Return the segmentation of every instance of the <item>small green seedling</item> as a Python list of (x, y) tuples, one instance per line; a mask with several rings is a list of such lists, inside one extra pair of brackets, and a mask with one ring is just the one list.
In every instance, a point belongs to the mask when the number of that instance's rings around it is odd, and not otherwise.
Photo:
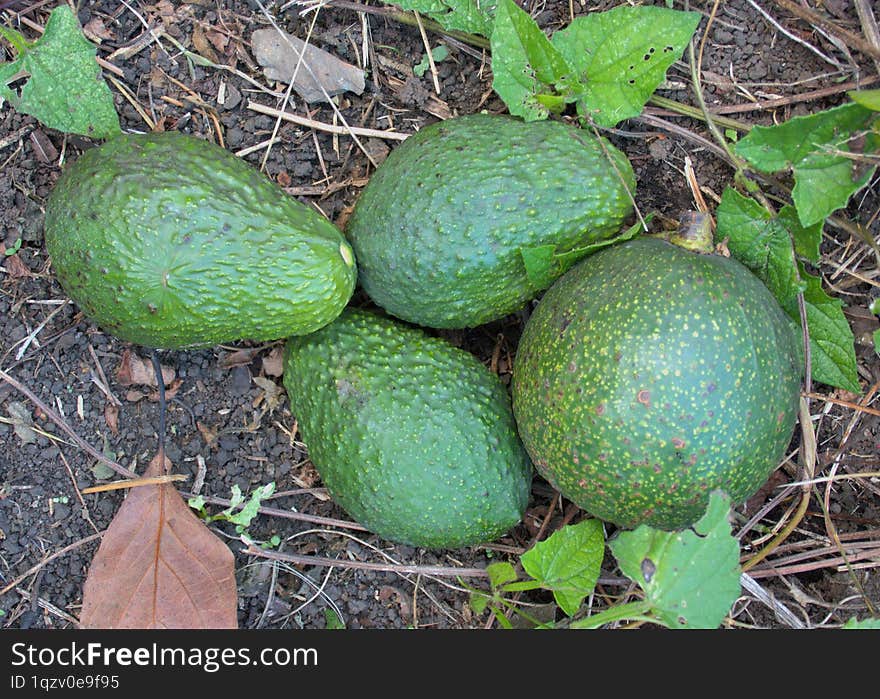
[[(439, 45), (431, 50), (431, 55), (435, 63), (439, 63), (447, 58), (450, 53), (445, 45)], [(419, 63), (413, 67), (413, 72), (417, 77), (422, 77), (428, 69), (430, 64), (427, 54), (425, 54)]]
[[(200, 495), (188, 500), (188, 505), (195, 510), (206, 523), (221, 521), (229, 522), (235, 525), (235, 529), (238, 534), (247, 536), (247, 530), (258, 514), (262, 501), (270, 497), (275, 492), (275, 483), (271, 482), (253, 491), (247, 501), (238, 485), (233, 485), (230, 506), (215, 515), (208, 514), (204, 497)], [(281, 544), (281, 538), (277, 535), (273, 535), (268, 542), (261, 542), (260, 545), (265, 548), (274, 548)]]
[(6, 249), (4, 253), (5, 256), (9, 257), (16, 254), (20, 249), (22, 245), (22, 238), (18, 238), (15, 242), (11, 247)]

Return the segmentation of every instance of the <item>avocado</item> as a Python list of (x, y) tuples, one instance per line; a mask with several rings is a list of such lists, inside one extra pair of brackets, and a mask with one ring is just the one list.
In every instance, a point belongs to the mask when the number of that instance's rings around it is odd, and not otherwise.
[(512, 403), (521, 437), (539, 473), (563, 495), (594, 516), (627, 529), (643, 524), (670, 531), (689, 526), (703, 515), (711, 490), (724, 490), (736, 504), (755, 493), (781, 461), (793, 435), (804, 368), (795, 327), (760, 280), (734, 258), (688, 250), (658, 238), (644, 237), (607, 248), (577, 263), (546, 292), (527, 321), (513, 362)]
[(549, 246), (562, 254), (613, 238), (632, 209), (635, 176), (627, 157), (606, 140), (557, 121), (526, 122), (510, 116), (478, 113), (431, 124), (403, 141), (374, 172), (357, 201), (345, 231), (358, 259), (360, 285), (374, 302), (398, 318), (430, 328), (465, 328), (486, 323), (518, 310), (579, 259), (577, 254), (567, 256), (568, 264), (543, 281), (530, 280), (520, 251)]
[(356, 283), (355, 255), (339, 230), (315, 211), (291, 197), (252, 166), (215, 144), (177, 132), (120, 135), (86, 151), (63, 172), (46, 201), (45, 242), (59, 283), (84, 314), (121, 339), (146, 346), (169, 349), (212, 345), (240, 340), (268, 341), (310, 332), (333, 320), (349, 301)]
[(421, 330), (376, 313), (349, 307), (334, 322), (307, 336), (290, 338), (285, 345), (283, 382), (309, 456), (333, 498), (351, 517), (386, 540), (428, 548), (453, 548), (487, 542), (500, 536), (519, 523), (528, 501), (533, 469), (515, 429), (508, 391), (497, 377), (471, 354)]

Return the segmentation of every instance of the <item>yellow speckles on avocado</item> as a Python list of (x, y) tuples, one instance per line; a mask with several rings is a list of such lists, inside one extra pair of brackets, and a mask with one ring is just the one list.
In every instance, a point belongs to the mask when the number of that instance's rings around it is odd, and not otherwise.
[[(642, 238), (605, 249), (577, 264), (549, 289), (527, 321), (514, 362), (512, 387), (514, 411), (522, 438), (540, 473), (569, 499), (598, 517), (627, 528), (643, 523), (668, 530), (691, 524), (701, 516), (710, 490), (721, 488), (736, 502), (747, 498), (763, 483), (781, 459), (793, 432), (803, 369), (794, 328), (766, 288), (748, 270), (731, 258), (687, 252), (658, 239)], [(567, 319), (564, 333), (558, 332), (561, 318)]]

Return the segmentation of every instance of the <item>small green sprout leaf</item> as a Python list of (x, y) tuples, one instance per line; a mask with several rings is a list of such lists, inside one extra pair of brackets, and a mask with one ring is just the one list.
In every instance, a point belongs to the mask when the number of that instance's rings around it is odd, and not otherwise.
[(587, 519), (576, 524), (566, 526), (555, 532), (544, 541), (538, 542), (521, 556), (521, 562), (526, 572), (541, 586), (552, 591), (555, 599), (562, 611), (571, 616), (577, 612), (586, 596), (592, 593), (598, 578), (604, 552), (604, 535), (601, 520)]
[(22, 243), (22, 238), (18, 238), (12, 246), (4, 251), (4, 255), (8, 257), (16, 254), (20, 250)]
[(632, 531), (621, 531), (609, 545), (624, 574), (644, 589), (647, 604), (657, 619), (669, 628), (718, 628), (740, 593), (739, 545), (731, 533), (729, 497), (717, 491), (711, 494), (706, 513), (691, 529), (670, 532), (662, 531), (643, 525)]
[(245, 530), (257, 515), (262, 501), (272, 495), (275, 489), (275, 483), (271, 482), (254, 490), (248, 502), (240, 510), (234, 511), (245, 501), (237, 484), (232, 486), (233, 495), (230, 507), (224, 510), (222, 514), (226, 520), (236, 525), (239, 530)]
[(324, 608), (325, 624), (325, 628), (331, 630), (340, 630), (345, 629), (345, 625), (333, 608)]
[(504, 585), (517, 579), (517, 575), (512, 563), (505, 561), (489, 564), (486, 569), (489, 578), (490, 584), (493, 589), (497, 589)]
[[(431, 51), (431, 55), (435, 63), (445, 60), (449, 56), (448, 48), (443, 45), (439, 45)], [(422, 77), (428, 69), (430, 65), (427, 55), (424, 55), (419, 63), (413, 67), (413, 72), (417, 77)]]
[[(13, 42), (19, 52), (16, 60), (0, 65), (0, 97), (8, 101), (16, 110), (31, 115), (50, 128), (96, 138), (105, 138), (121, 132), (111, 92), (100, 76), (100, 69), (95, 59), (96, 49), (82, 34), (77, 18), (67, 5), (61, 5), (52, 11), (43, 36), (32, 45), (24, 46)], [(22, 79), (27, 81), (18, 89), (11, 89), (10, 85)], [(10, 38), (7, 29), (3, 36)]]

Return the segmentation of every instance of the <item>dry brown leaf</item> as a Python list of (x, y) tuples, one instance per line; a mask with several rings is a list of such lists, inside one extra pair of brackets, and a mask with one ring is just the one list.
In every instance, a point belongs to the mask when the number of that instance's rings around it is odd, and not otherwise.
[(229, 37), (221, 32), (211, 29), (205, 32), (207, 38), (217, 51), (225, 55), (228, 55)]
[(92, 41), (99, 44), (104, 40), (111, 40), (115, 37), (108, 29), (103, 20), (98, 17), (93, 17), (90, 21), (83, 26), (83, 33)]
[[(275, 28), (255, 30), (250, 37), (254, 55), (268, 79), (288, 84), (294, 77), (293, 88), (307, 103), (328, 101), (326, 94), (331, 97), (348, 91), (361, 95), (365, 86), (364, 71), (311, 44), (307, 44), (299, 38)], [(300, 53), (303, 57), (300, 62)]]
[[(143, 359), (126, 348), (123, 353), (121, 361), (116, 373), (117, 381), (124, 386), (139, 385), (157, 387), (157, 382), (155, 373), (152, 363)], [(174, 381), (176, 374), (173, 368), (163, 365), (161, 369), (164, 382), (166, 386), (170, 386)]]
[(113, 435), (118, 435), (118, 423), (119, 407), (112, 403), (107, 402), (104, 409), (104, 413), (105, 421), (110, 431)]
[(254, 357), (260, 350), (260, 348), (246, 348), (233, 351), (225, 354), (220, 357), (218, 364), (221, 368), (230, 368), (238, 366), (250, 364)]
[(192, 38), (193, 45), (197, 53), (203, 57), (214, 63), (220, 63), (220, 59), (217, 54), (212, 44), (207, 37), (205, 32), (200, 25), (196, 24), (193, 29)]
[(215, 427), (213, 428), (204, 424), (200, 421), (196, 421), (196, 425), (198, 430), (201, 434), (208, 448), (213, 446), (217, 439), (219, 430)]
[[(132, 488), (103, 536), (100, 546), (91, 563), (84, 587), (80, 624), (85, 629), (237, 628), (237, 592), (232, 551), (199, 520), (170, 483)], [(171, 462), (157, 454), (144, 473), (144, 477), (161, 475), (170, 469)]]
[(253, 401), (253, 407), (258, 407), (260, 403), (265, 403), (265, 408), (271, 414), (280, 404), (285, 393), (284, 388), (271, 379), (264, 377), (257, 376), (252, 378), (254, 382), (261, 390), (261, 394)]
[[(6, 270), (6, 276), (10, 279), (19, 279), (33, 276), (30, 270), (27, 266), (21, 259), (18, 254), (13, 254), (5, 257), (4, 265)], [(3, 252), (5, 253), (5, 248)]]
[(263, 372), (268, 376), (281, 377), (283, 374), (283, 349), (280, 347), (274, 347), (270, 353), (262, 358), (262, 364)]
[[(177, 378), (165, 387), (165, 399), (169, 401), (175, 397), (183, 383), (182, 379)], [(159, 398), (159, 392), (157, 390), (151, 392), (148, 397), (151, 402), (158, 402)]]

